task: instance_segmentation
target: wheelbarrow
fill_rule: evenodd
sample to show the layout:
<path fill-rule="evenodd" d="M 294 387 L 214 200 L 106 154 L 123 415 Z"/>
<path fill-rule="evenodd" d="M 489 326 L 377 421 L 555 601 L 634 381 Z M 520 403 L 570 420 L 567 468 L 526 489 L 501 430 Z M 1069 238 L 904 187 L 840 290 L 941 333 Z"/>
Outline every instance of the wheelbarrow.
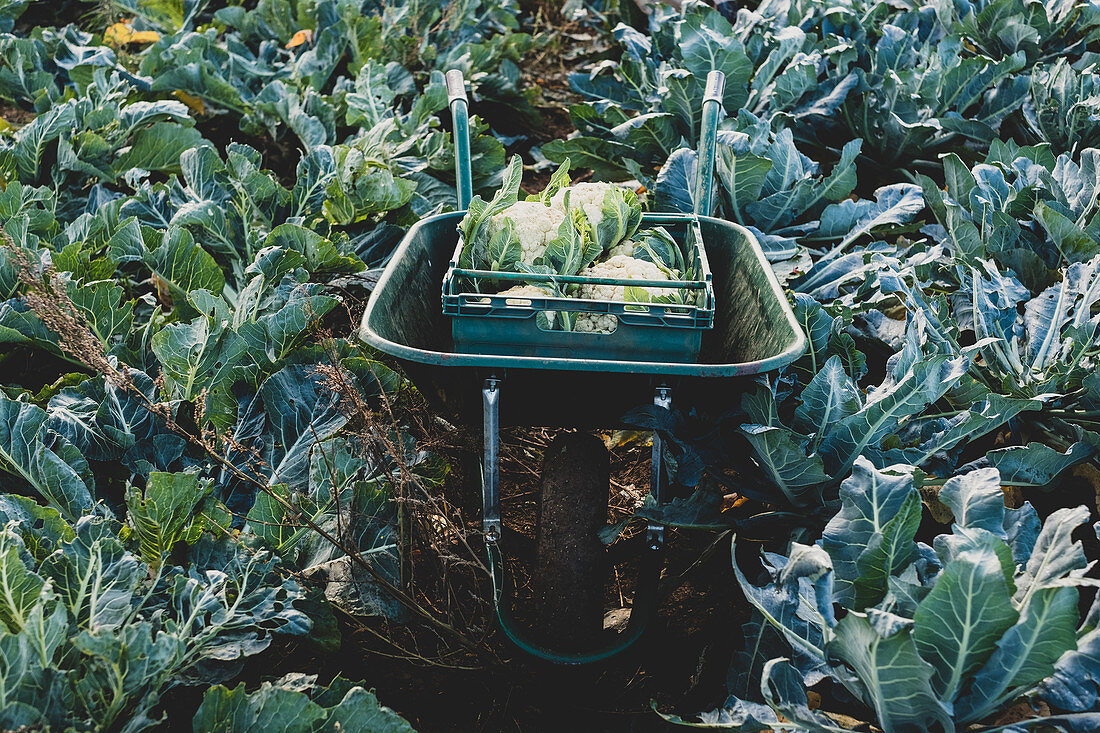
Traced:
<path fill-rule="evenodd" d="M 721 72 L 712 72 L 707 81 L 695 189 L 696 212 L 712 272 L 716 307 L 713 328 L 704 332 L 698 362 L 682 363 L 491 354 L 459 353 L 454 349 L 451 325 L 441 309 L 441 285 L 458 238 L 457 227 L 472 197 L 468 125 L 468 105 L 462 73 L 452 70 L 446 75 L 454 133 L 459 211 L 431 216 L 414 225 L 399 244 L 370 297 L 358 336 L 364 343 L 392 357 L 433 406 L 484 432 L 481 462 L 482 521 L 497 620 L 504 633 L 519 649 L 540 659 L 562 665 L 580 665 L 607 659 L 628 648 L 641 637 L 656 605 L 656 583 L 661 566 L 665 528 L 654 522 L 646 526 L 643 562 L 630 618 L 624 630 L 601 647 L 580 652 L 547 648 L 518 626 L 511 614 L 505 571 L 500 501 L 499 432 L 502 424 L 586 429 L 619 427 L 628 411 L 649 400 L 661 407 L 701 405 L 735 404 L 753 377 L 785 366 L 802 355 L 807 341 L 755 237 L 742 226 L 709 216 L 717 133 L 724 80 Z M 650 494 L 659 504 L 668 500 L 661 437 L 653 435 Z M 659 224 L 662 216 L 646 214 L 642 224 Z"/>

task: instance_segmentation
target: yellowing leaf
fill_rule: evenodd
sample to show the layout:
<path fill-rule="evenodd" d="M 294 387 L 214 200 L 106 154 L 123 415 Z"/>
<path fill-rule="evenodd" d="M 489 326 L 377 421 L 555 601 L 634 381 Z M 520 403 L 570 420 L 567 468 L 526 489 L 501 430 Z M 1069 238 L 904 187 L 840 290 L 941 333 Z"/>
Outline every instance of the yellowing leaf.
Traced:
<path fill-rule="evenodd" d="M 610 450 L 621 446 L 640 445 L 646 445 L 651 443 L 652 437 L 651 431 L 616 430 L 609 435 L 604 436 L 603 441 L 607 449 Z"/>
<path fill-rule="evenodd" d="M 117 22 L 108 27 L 104 34 L 104 42 L 108 45 L 116 48 L 125 44 L 133 32 L 132 28 L 125 22 Z"/>
<path fill-rule="evenodd" d="M 741 496 L 737 494 L 728 494 L 723 496 L 721 511 L 724 512 L 735 509 L 745 504 L 749 501 L 746 497 Z"/>
<path fill-rule="evenodd" d="M 181 90 L 174 91 L 174 96 L 181 101 L 196 114 L 201 116 L 206 114 L 205 106 L 202 99 Z"/>
<path fill-rule="evenodd" d="M 104 42 L 110 46 L 118 48 L 128 44 L 139 44 L 154 43 L 160 39 L 160 35 L 154 31 L 135 31 L 131 25 L 131 21 L 122 21 L 113 24 L 107 28 L 104 34 Z"/>
<path fill-rule="evenodd" d="M 313 34 L 312 30 L 306 29 L 297 31 L 286 45 L 288 49 L 311 42 Z"/>
<path fill-rule="evenodd" d="M 130 37 L 129 42 L 139 44 L 154 43 L 160 40 L 160 34 L 154 31 L 134 31 Z"/>
<path fill-rule="evenodd" d="M 150 281 L 155 287 L 157 293 L 157 297 L 160 303 L 170 308 L 173 304 L 173 300 L 171 292 L 171 287 L 169 283 L 154 273 L 150 276 Z"/>

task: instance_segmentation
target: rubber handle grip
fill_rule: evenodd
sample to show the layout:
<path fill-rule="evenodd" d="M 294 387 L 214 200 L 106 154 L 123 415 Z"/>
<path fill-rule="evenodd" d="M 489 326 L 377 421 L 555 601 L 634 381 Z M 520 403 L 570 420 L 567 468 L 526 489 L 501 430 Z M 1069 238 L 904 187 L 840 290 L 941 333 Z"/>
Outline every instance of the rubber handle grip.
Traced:
<path fill-rule="evenodd" d="M 447 72 L 445 76 L 449 104 L 459 100 L 468 102 L 465 80 L 461 71 L 456 69 Z"/>
<path fill-rule="evenodd" d="M 703 101 L 704 103 L 711 100 L 721 102 L 724 96 L 725 76 L 723 72 L 717 70 L 713 70 L 708 73 Z"/>

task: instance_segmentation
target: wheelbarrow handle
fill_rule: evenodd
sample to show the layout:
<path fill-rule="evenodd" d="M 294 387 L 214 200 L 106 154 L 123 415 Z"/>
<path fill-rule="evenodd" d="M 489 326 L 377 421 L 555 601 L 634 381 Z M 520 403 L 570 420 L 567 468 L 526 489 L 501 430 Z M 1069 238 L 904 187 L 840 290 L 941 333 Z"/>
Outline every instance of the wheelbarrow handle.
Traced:
<path fill-rule="evenodd" d="M 703 101 L 702 118 L 697 159 L 697 176 L 694 203 L 694 214 L 699 215 L 711 215 L 713 202 L 713 181 L 715 162 L 717 130 L 722 111 L 725 82 L 724 72 L 713 70 L 708 74 Z"/>
<path fill-rule="evenodd" d="M 468 100 L 465 81 L 461 71 L 451 70 L 445 74 L 449 105 L 453 122 L 453 134 L 455 153 L 455 166 L 458 210 L 468 209 L 472 196 L 472 180 L 470 146 Z"/>

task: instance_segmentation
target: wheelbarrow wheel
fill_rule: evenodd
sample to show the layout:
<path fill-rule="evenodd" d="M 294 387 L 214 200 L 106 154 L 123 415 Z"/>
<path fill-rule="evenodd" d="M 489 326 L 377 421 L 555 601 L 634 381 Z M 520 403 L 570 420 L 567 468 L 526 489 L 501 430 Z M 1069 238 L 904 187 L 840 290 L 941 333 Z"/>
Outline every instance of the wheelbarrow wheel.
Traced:
<path fill-rule="evenodd" d="M 537 528 L 537 556 L 534 589 L 540 605 L 536 633 L 546 643 L 564 650 L 589 649 L 599 641 L 603 630 L 604 588 L 607 570 L 606 551 L 597 534 L 606 523 L 610 472 L 609 455 L 602 441 L 594 435 L 582 433 L 565 433 L 554 438 L 544 456 Z"/>

